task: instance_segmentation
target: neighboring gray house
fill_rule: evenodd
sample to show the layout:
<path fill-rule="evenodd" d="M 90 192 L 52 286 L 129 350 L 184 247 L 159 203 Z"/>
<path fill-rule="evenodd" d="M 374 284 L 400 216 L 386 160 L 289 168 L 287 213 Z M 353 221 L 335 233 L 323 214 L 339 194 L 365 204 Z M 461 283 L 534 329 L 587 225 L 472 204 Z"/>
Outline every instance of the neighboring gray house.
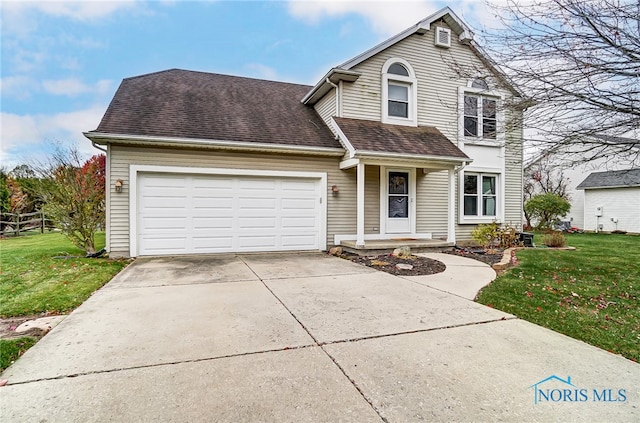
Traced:
<path fill-rule="evenodd" d="M 571 205 L 570 212 L 562 219 L 571 221 L 571 225 L 583 229 L 589 229 L 586 224 L 585 215 L 592 212 L 585 209 L 585 191 L 576 187 L 592 172 L 621 170 L 630 168 L 630 162 L 628 157 L 616 155 L 606 157 L 590 158 L 594 150 L 598 151 L 602 149 L 594 149 L 595 142 L 589 142 L 583 145 L 579 142 L 574 145 L 558 145 L 540 153 L 531 160 L 525 162 L 524 171 L 525 185 L 529 182 L 536 172 L 552 172 L 542 176 L 549 176 L 556 181 L 561 175 L 566 183 L 566 189 Z M 632 157 L 640 154 L 640 150 L 634 154 L 633 151 L 640 149 L 640 145 L 636 139 L 599 135 L 592 137 L 604 143 L 619 144 L 627 146 L 632 152 L 628 155 Z M 534 193 L 540 193 L 539 188 Z"/>
<path fill-rule="evenodd" d="M 522 128 L 505 125 L 506 120 L 519 115 L 502 106 L 519 94 L 491 64 L 473 40 L 471 31 L 449 8 L 445 8 L 399 34 L 327 72 L 314 87 L 176 69 L 124 79 L 97 129 L 84 134 L 94 143 L 107 147 L 107 248 L 112 256 L 132 256 L 255 251 L 324 250 L 336 244 L 362 249 L 395 239 L 431 241 L 449 245 L 468 238 L 475 225 L 494 221 L 519 223 L 522 212 Z"/>
<path fill-rule="evenodd" d="M 640 168 L 635 169 L 592 173 L 577 186 L 577 190 L 584 190 L 584 209 L 585 229 L 598 232 L 603 231 L 609 232 L 619 230 L 634 233 L 640 233 Z"/>

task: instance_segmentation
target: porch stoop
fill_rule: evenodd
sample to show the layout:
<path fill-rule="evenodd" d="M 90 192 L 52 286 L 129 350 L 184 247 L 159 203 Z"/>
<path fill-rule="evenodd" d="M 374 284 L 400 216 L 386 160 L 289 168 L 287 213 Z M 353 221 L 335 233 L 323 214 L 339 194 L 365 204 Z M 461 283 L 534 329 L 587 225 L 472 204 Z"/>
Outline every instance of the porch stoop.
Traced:
<path fill-rule="evenodd" d="M 368 240 L 363 247 L 356 247 L 356 240 L 345 240 L 341 241 L 340 245 L 345 251 L 361 255 L 378 255 L 391 253 L 395 249 L 404 246 L 409 246 L 412 252 L 437 252 L 449 250 L 454 246 L 454 243 L 441 240 L 404 238 L 381 240 Z"/>

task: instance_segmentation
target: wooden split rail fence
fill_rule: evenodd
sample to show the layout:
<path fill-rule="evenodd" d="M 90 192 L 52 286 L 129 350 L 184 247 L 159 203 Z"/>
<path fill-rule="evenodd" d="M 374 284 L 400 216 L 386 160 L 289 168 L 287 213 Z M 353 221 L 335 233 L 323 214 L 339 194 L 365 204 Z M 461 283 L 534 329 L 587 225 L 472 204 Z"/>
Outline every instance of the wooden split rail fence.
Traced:
<path fill-rule="evenodd" d="M 18 213 L 0 213 L 0 235 L 5 236 L 18 236 L 22 233 L 35 230 L 44 233 L 46 229 L 54 229 L 51 220 L 47 219 L 43 211 L 34 211 L 36 212 L 22 214 Z"/>

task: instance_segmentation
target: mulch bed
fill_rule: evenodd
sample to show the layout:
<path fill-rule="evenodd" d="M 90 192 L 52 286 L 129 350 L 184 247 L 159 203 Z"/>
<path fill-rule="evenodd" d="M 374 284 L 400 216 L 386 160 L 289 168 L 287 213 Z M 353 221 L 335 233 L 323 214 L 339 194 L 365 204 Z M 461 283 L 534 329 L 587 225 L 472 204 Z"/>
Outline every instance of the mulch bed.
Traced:
<path fill-rule="evenodd" d="M 376 256 L 360 256 L 356 254 L 344 253 L 340 256 L 353 262 L 395 275 L 400 276 L 413 276 L 430 275 L 440 273 L 444 271 L 446 267 L 442 262 L 422 257 L 412 255 L 406 258 L 397 257 L 389 254 Z M 399 263 L 412 265 L 414 267 L 409 270 L 403 269 L 399 269 L 394 266 Z"/>
<path fill-rule="evenodd" d="M 486 252 L 488 251 L 477 249 L 471 249 L 459 247 L 454 247 L 454 249 L 446 251 L 442 251 L 445 253 L 473 259 L 491 265 L 498 263 L 502 260 L 503 256 L 503 250 L 499 249 L 495 250 L 491 250 L 491 253 Z"/>

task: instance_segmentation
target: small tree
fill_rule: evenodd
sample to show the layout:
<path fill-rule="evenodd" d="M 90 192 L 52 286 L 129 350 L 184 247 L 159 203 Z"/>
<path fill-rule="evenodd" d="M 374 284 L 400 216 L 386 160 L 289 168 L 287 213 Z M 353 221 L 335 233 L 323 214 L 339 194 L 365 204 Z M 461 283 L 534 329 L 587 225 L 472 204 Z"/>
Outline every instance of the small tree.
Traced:
<path fill-rule="evenodd" d="M 98 229 L 104 225 L 105 215 L 105 155 L 96 155 L 83 162 L 77 150 L 58 147 L 47 166 L 38 166 L 37 170 L 40 176 L 38 191 L 44 203 L 43 209 L 47 215 L 69 240 L 88 254 L 95 253 L 94 236 Z"/>
<path fill-rule="evenodd" d="M 545 229 L 550 228 L 555 222 L 568 213 L 571 207 L 570 203 L 567 200 L 556 194 L 550 193 L 546 193 L 532 196 L 526 203 L 524 207 L 527 214 L 530 218 L 538 221 L 538 228 Z"/>

